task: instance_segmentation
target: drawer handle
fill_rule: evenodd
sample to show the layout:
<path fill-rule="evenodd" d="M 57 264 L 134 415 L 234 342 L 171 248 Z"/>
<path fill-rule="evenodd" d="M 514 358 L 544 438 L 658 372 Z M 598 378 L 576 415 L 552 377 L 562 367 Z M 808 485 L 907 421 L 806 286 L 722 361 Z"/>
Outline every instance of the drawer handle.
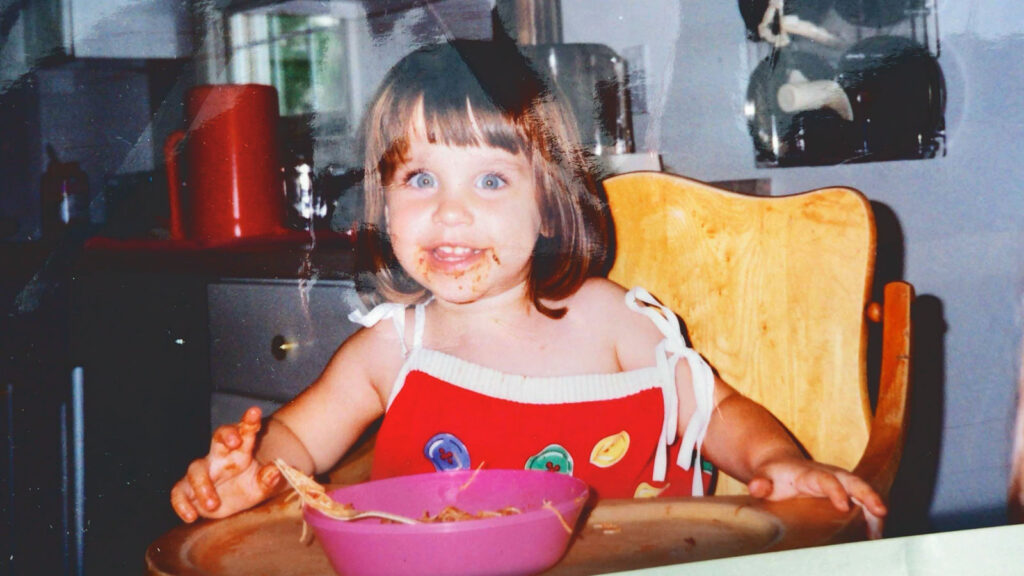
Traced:
<path fill-rule="evenodd" d="M 287 341 L 282 335 L 277 335 L 273 337 L 271 344 L 271 352 L 273 357 L 277 360 L 282 361 L 286 359 L 289 350 L 298 347 L 297 343 Z"/>

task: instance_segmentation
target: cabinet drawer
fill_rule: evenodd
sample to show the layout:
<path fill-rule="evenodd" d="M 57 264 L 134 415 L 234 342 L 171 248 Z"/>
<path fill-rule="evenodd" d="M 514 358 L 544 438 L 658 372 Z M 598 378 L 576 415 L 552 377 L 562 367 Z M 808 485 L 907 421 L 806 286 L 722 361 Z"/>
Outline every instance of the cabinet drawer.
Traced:
<path fill-rule="evenodd" d="M 339 345 L 360 327 L 346 318 L 353 309 L 365 310 L 351 281 L 321 281 L 305 286 L 293 281 L 247 281 L 212 283 L 208 287 L 212 383 L 215 391 L 240 393 L 248 396 L 281 402 L 289 400 L 306 387 L 319 375 Z"/>

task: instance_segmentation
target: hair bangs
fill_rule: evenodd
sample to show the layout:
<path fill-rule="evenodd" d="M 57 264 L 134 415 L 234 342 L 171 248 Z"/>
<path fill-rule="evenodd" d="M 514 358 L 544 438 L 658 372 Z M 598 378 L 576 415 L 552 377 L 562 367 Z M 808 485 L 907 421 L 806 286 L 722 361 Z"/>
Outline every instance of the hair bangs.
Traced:
<path fill-rule="evenodd" d="M 472 98 L 470 95 L 460 102 L 453 102 L 447 98 L 433 100 L 426 93 L 423 95 L 422 120 L 427 141 L 443 145 L 461 147 L 484 146 L 501 149 L 513 154 L 525 153 L 529 151 L 528 138 L 520 123 L 501 111 L 485 97 Z"/>
<path fill-rule="evenodd" d="M 379 136 L 383 150 L 380 160 L 380 169 L 385 183 L 391 179 L 393 169 L 405 161 L 411 137 L 418 132 L 430 143 L 456 147 L 474 147 L 483 146 L 501 149 L 512 154 L 530 154 L 533 148 L 526 124 L 502 112 L 482 94 L 476 98 L 466 95 L 462 101 L 443 95 L 424 91 L 419 93 L 392 99 L 389 112 L 382 117 Z M 400 120 L 404 118 L 418 118 L 411 124 Z"/>

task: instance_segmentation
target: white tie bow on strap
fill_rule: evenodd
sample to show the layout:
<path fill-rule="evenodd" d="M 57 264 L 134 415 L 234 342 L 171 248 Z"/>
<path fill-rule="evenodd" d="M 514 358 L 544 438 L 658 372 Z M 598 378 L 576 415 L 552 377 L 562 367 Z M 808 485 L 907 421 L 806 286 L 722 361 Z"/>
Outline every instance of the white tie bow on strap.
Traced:
<path fill-rule="evenodd" d="M 691 377 L 696 403 L 696 409 L 685 429 L 678 454 L 677 465 L 688 470 L 693 461 L 700 462 L 701 447 L 709 424 L 713 406 L 714 388 L 714 375 L 709 365 L 697 352 L 687 346 L 682 334 L 678 319 L 672 311 L 662 304 L 643 288 L 635 287 L 626 294 L 625 300 L 627 307 L 648 317 L 665 336 L 656 349 L 657 366 L 662 375 L 662 388 L 665 410 L 660 446 L 655 458 L 654 481 L 664 481 L 667 471 L 667 458 L 668 448 L 675 440 L 678 427 L 678 397 L 675 379 L 675 369 L 680 358 L 686 358 L 691 372 Z M 702 473 L 699 466 L 693 473 L 692 495 L 703 495 Z M 695 451 L 697 460 L 692 460 Z"/>
<path fill-rule="evenodd" d="M 391 318 L 394 324 L 401 343 L 403 356 L 408 358 L 409 350 L 405 341 L 405 328 L 406 322 L 405 305 L 398 303 L 387 302 L 377 305 L 365 314 L 358 310 L 352 311 L 348 316 L 349 320 L 368 328 L 374 326 L 384 318 Z M 413 350 L 422 347 L 425 322 L 425 308 L 432 300 L 432 296 L 427 301 L 417 304 L 414 309 L 414 319 Z"/>
<path fill-rule="evenodd" d="M 408 352 L 403 335 L 405 334 L 405 306 L 398 303 L 387 302 L 377 305 L 366 314 L 356 309 L 348 315 L 348 319 L 353 322 L 368 328 L 372 327 L 385 318 L 391 318 L 394 323 L 401 342 L 403 356 L 407 356 Z"/>

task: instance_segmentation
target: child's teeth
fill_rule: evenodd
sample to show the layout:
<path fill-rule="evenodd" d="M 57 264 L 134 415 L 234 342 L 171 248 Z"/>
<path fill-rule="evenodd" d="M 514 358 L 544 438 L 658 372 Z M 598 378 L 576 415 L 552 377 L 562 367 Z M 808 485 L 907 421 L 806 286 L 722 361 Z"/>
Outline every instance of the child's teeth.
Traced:
<path fill-rule="evenodd" d="M 470 248 L 466 246 L 439 246 L 434 249 L 438 256 L 444 258 L 461 258 L 477 252 L 479 251 L 474 248 Z"/>

